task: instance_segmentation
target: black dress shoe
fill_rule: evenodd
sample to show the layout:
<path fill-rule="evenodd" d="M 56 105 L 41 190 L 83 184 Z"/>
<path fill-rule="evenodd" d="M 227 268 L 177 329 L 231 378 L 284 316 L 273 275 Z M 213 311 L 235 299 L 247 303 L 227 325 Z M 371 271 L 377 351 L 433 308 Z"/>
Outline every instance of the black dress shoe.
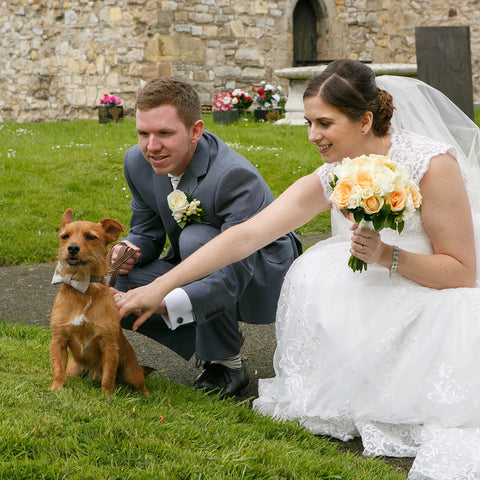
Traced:
<path fill-rule="evenodd" d="M 221 398 L 232 397 L 238 395 L 249 384 L 249 380 L 246 367 L 243 362 L 241 367 L 237 369 L 232 369 L 220 364 L 213 363 L 207 361 L 204 365 L 204 371 L 196 378 L 194 385 L 195 389 L 202 389 L 209 393 L 218 394 Z"/>

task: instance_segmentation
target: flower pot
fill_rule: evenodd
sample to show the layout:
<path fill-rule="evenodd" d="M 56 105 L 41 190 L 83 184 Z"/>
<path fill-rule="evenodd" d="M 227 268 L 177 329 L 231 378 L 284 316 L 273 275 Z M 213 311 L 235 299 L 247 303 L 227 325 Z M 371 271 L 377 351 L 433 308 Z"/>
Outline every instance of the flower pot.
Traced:
<path fill-rule="evenodd" d="M 259 108 L 254 111 L 254 115 L 255 121 L 260 122 L 274 122 L 280 120 L 282 112 L 282 108 L 278 107 L 272 108 Z"/>
<path fill-rule="evenodd" d="M 124 114 L 123 113 L 123 105 L 102 105 L 98 107 L 98 111 L 99 123 L 102 124 L 112 122 L 118 122 L 123 121 Z"/>
<path fill-rule="evenodd" d="M 225 111 L 213 111 L 213 119 L 214 123 L 229 124 L 238 122 L 239 114 L 238 110 L 232 109 L 231 110 Z"/>
<path fill-rule="evenodd" d="M 248 110 L 242 109 L 237 109 L 239 113 L 239 118 L 249 118 L 251 114 L 252 113 Z"/>

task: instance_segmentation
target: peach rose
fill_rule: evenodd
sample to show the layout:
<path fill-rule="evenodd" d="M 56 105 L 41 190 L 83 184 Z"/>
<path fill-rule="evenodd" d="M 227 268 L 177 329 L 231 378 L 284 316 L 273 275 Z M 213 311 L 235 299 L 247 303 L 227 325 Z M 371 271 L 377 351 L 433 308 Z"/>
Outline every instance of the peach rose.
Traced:
<path fill-rule="evenodd" d="M 386 203 L 390 205 L 393 212 L 401 211 L 405 208 L 407 201 L 408 197 L 405 189 L 401 187 L 395 187 L 386 200 Z"/>
<path fill-rule="evenodd" d="M 408 192 L 410 195 L 412 199 L 415 208 L 419 208 L 422 200 L 422 197 L 419 191 L 415 185 L 409 185 L 408 188 Z"/>
<path fill-rule="evenodd" d="M 347 178 L 338 181 L 331 196 L 330 195 L 330 199 L 338 208 L 344 208 L 348 206 L 350 197 L 352 195 L 355 184 L 351 178 Z"/>
<path fill-rule="evenodd" d="M 378 166 L 387 166 L 385 167 L 391 168 L 392 164 L 391 160 L 387 157 L 382 155 L 371 154 L 369 157 L 372 164 Z"/>
<path fill-rule="evenodd" d="M 371 196 L 364 201 L 364 211 L 368 214 L 374 214 L 378 212 L 382 207 L 384 203 L 383 199 L 379 198 L 375 196 Z"/>
<path fill-rule="evenodd" d="M 368 171 L 360 169 L 357 173 L 356 178 L 356 182 L 361 189 L 365 189 L 372 188 L 373 186 L 374 181 L 372 175 Z"/>

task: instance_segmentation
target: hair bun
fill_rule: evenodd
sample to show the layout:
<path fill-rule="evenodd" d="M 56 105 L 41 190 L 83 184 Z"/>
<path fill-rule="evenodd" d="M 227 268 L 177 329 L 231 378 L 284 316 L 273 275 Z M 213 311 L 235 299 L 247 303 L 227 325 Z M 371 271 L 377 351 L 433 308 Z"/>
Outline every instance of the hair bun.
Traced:
<path fill-rule="evenodd" d="M 381 135 L 385 135 L 388 131 L 393 113 L 394 109 L 392 96 L 386 91 L 378 88 L 378 110 L 374 116 L 375 130 Z"/>

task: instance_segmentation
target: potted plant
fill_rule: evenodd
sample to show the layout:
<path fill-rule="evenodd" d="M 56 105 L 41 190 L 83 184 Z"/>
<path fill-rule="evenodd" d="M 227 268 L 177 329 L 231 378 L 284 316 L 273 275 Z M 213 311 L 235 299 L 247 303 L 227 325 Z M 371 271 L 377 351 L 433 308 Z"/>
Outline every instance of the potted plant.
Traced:
<path fill-rule="evenodd" d="M 101 124 L 111 122 L 118 122 L 123 121 L 123 105 L 121 105 L 122 100 L 114 95 L 110 95 L 106 94 L 100 100 L 100 106 L 98 107 L 99 123 Z"/>
<path fill-rule="evenodd" d="M 234 89 L 236 90 L 231 91 L 230 94 L 234 108 L 238 110 L 241 115 L 246 114 L 248 109 L 249 109 L 253 102 L 253 97 L 243 90 L 239 89 Z"/>
<path fill-rule="evenodd" d="M 259 121 L 270 122 L 279 120 L 287 100 L 287 97 L 280 86 L 275 87 L 263 81 L 260 88 L 252 90 L 255 92 L 255 101 L 258 106 L 254 111 L 255 121 Z"/>
<path fill-rule="evenodd" d="M 234 107 L 233 100 L 229 92 L 222 92 L 217 94 L 214 101 L 212 105 L 213 109 L 213 121 L 216 123 L 228 124 L 238 122 L 239 112 Z"/>

